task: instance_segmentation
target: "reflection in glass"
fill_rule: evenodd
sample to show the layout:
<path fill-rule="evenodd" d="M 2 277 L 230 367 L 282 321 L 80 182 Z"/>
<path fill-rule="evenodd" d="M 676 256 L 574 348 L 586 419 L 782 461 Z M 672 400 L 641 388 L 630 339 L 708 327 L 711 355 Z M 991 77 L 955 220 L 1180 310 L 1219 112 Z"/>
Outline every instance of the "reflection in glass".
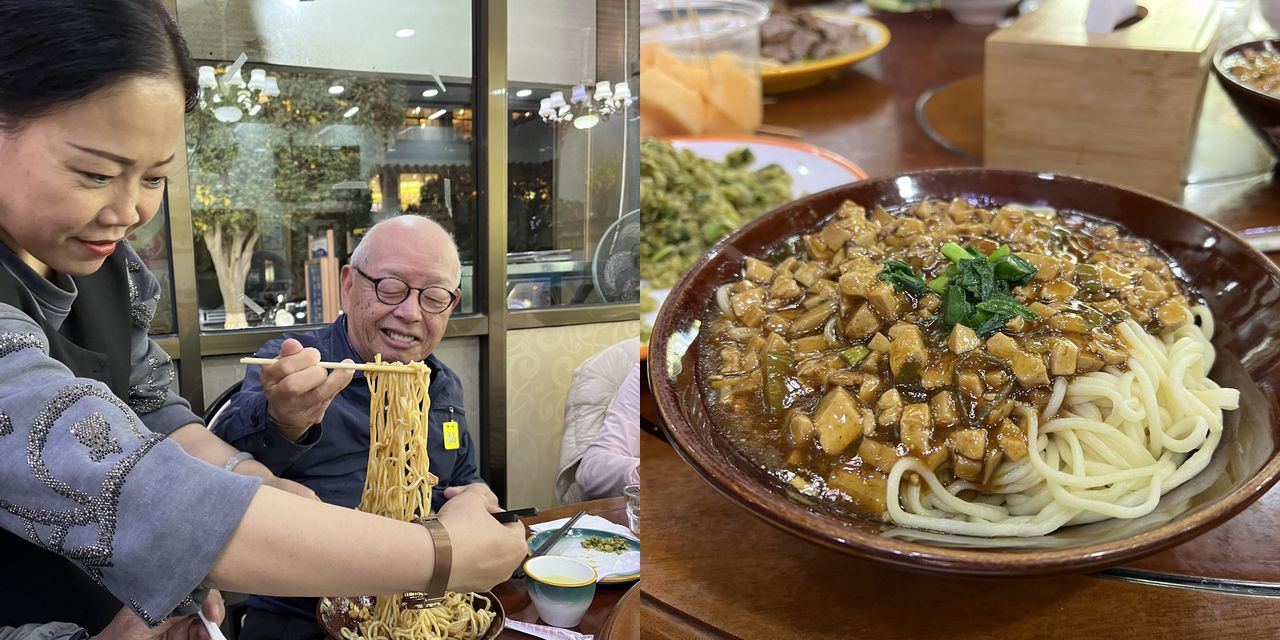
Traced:
<path fill-rule="evenodd" d="M 475 194 L 471 155 L 471 114 L 468 85 L 428 97 L 423 92 L 436 85 L 432 79 L 404 80 L 318 70 L 298 70 L 251 64 L 250 78 L 274 85 L 275 97 L 264 90 L 253 93 L 254 101 L 235 122 L 222 121 L 212 108 L 201 109 L 187 118 L 187 135 L 193 223 L 196 231 L 201 329 L 208 330 L 321 322 L 307 298 L 322 294 L 307 277 L 307 263 L 334 256 L 343 263 L 365 230 L 379 219 L 403 213 L 419 213 L 437 220 L 456 236 L 464 266 L 464 289 L 470 289 L 470 265 L 475 259 Z M 207 63 L 219 83 L 227 67 Z M 470 300 L 464 299 L 459 313 L 472 311 Z"/>
<path fill-rule="evenodd" d="M 532 18 L 536 23 L 510 21 L 508 94 L 510 111 L 508 213 L 508 307 L 513 310 L 638 301 L 639 223 L 627 215 L 638 208 L 637 168 L 638 116 L 631 97 L 638 54 L 630 2 L 598 2 L 578 5 L 574 12 Z M 536 50 L 547 57 L 536 67 L 526 63 Z M 555 29 L 536 21 L 556 21 Z"/>

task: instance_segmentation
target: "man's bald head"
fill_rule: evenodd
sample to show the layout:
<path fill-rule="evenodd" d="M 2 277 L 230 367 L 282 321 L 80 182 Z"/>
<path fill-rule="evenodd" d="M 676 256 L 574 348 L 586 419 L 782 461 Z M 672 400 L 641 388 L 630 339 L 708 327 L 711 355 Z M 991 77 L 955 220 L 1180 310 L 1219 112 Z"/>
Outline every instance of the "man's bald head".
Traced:
<path fill-rule="evenodd" d="M 364 235 L 352 254 L 350 262 L 356 266 L 364 266 L 373 254 L 393 253 L 407 245 L 417 248 L 423 248 L 431 252 L 446 251 L 449 258 L 448 263 L 456 267 L 454 273 L 458 276 L 452 279 L 455 286 L 460 283 L 461 268 L 459 254 L 456 242 L 450 233 L 441 225 L 428 217 L 417 215 L 402 215 L 387 219 L 372 226 Z"/>

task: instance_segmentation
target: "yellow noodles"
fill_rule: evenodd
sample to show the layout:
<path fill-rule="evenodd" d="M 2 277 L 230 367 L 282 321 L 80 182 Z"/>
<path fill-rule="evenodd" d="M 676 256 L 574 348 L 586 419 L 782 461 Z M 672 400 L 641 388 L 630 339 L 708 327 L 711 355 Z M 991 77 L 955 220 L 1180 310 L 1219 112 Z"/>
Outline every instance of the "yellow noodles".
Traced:
<path fill-rule="evenodd" d="M 366 372 L 370 393 L 370 443 L 367 475 L 359 510 L 399 520 L 410 521 L 430 514 L 432 488 L 438 479 L 430 473 L 427 445 L 430 399 L 428 395 L 430 370 L 425 364 L 416 362 L 408 364 L 385 363 L 405 368 L 406 372 Z M 488 607 L 489 601 L 481 595 L 449 593 L 442 605 L 426 610 L 402 610 L 402 594 L 379 596 L 368 619 L 360 624 L 362 637 L 371 640 L 422 640 L 449 639 L 470 640 L 480 638 L 489 627 L 495 615 Z M 482 607 L 474 607 L 477 599 L 484 602 Z M 346 632 L 344 638 L 360 637 Z"/>

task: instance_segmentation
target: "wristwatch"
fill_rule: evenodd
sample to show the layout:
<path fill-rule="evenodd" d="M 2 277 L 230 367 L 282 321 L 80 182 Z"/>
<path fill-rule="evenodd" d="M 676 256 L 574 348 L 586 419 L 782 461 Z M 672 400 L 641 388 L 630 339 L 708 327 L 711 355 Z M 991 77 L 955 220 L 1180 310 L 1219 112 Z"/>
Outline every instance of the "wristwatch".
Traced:
<path fill-rule="evenodd" d="M 450 538 L 444 526 L 434 514 L 412 521 L 425 526 L 433 538 L 435 561 L 431 579 L 426 592 L 408 592 L 403 595 L 403 606 L 407 609 L 426 609 L 440 605 L 444 599 L 452 562 L 452 554 Z"/>

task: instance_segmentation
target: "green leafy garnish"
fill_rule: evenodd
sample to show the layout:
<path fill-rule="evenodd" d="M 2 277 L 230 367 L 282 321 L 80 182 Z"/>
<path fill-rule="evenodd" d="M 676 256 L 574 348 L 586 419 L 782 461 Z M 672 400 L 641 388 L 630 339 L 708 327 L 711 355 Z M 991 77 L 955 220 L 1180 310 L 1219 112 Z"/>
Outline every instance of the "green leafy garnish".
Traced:
<path fill-rule="evenodd" d="M 965 321 L 975 312 L 974 304 L 968 301 L 968 297 L 963 290 L 953 282 L 943 295 L 942 314 L 943 320 L 948 330 L 956 324 L 969 324 Z"/>
<path fill-rule="evenodd" d="M 962 261 L 971 259 L 976 257 L 968 251 L 961 247 L 957 244 L 952 242 L 947 242 L 940 248 L 940 252 L 954 263 L 958 264 Z"/>
<path fill-rule="evenodd" d="M 1037 271 L 1032 265 L 1016 255 L 1009 254 L 992 263 L 996 276 L 1016 286 L 1020 286 L 1031 280 Z"/>
<path fill-rule="evenodd" d="M 999 260 L 1011 254 L 1011 249 L 1006 245 L 1000 245 L 994 252 L 987 257 L 988 261 L 994 265 Z"/>
<path fill-rule="evenodd" d="M 1029 322 L 1035 321 L 1038 317 L 1037 313 L 1010 296 L 1009 298 L 997 298 L 985 301 L 976 305 L 977 310 L 984 311 L 993 314 L 1008 315 L 1011 319 L 1014 315 L 1020 317 Z"/>
<path fill-rule="evenodd" d="M 890 259 L 882 262 L 883 268 L 878 277 L 893 287 L 897 291 L 907 293 L 917 298 L 927 295 L 931 290 L 920 275 L 914 272 L 909 264 L 899 259 Z"/>
<path fill-rule="evenodd" d="M 972 247 L 965 249 L 954 243 L 945 243 L 939 251 L 953 261 L 942 277 L 936 279 L 943 287 L 942 318 L 949 331 L 956 323 L 972 327 L 981 338 L 986 339 L 1004 327 L 1014 316 L 1030 322 L 1039 318 L 1036 312 L 1016 300 L 1011 294 L 1011 287 L 1024 284 L 1035 275 L 1036 269 L 1024 260 L 1013 254 L 1007 245 L 1001 245 L 989 256 L 984 256 Z"/>
<path fill-rule="evenodd" d="M 899 259 L 885 259 L 878 277 L 898 291 L 919 298 L 934 292 L 942 297 L 941 318 L 948 332 L 956 323 L 972 327 L 983 340 L 998 331 L 1016 316 L 1030 323 L 1038 318 L 1036 312 L 1016 300 L 1011 293 L 1012 287 L 1026 284 L 1036 273 L 1036 269 L 1025 260 L 1015 255 L 1007 245 L 1000 245 L 988 257 L 974 247 L 963 247 L 953 242 L 947 242 L 938 249 L 951 262 L 941 275 L 926 282 L 921 274 L 916 273 L 907 262 Z"/>

